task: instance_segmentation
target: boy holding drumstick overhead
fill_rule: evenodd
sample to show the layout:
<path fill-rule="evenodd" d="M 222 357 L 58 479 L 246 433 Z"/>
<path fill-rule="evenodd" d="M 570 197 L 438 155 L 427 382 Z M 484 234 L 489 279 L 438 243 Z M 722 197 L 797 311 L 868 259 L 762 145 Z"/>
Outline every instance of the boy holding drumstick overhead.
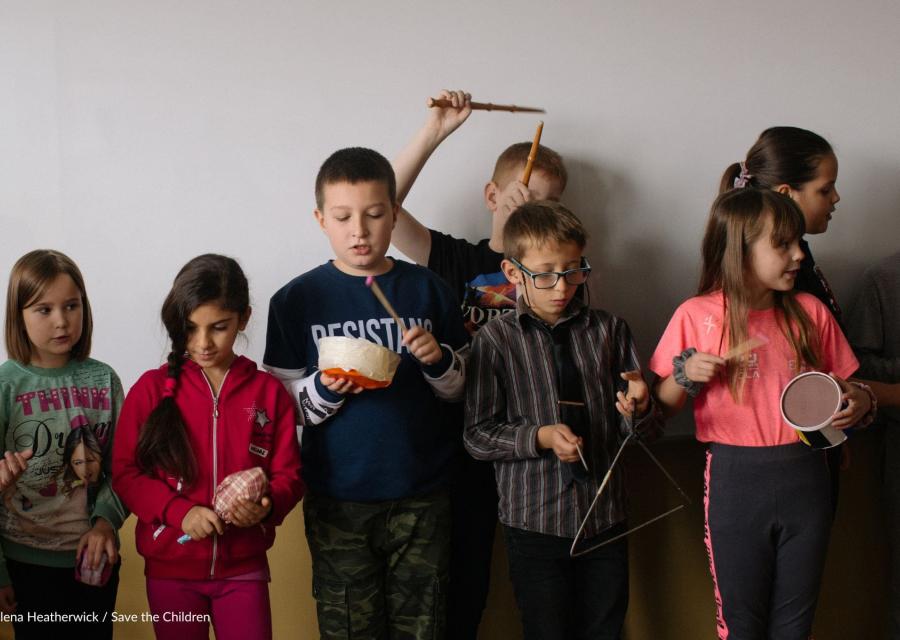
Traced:
<path fill-rule="evenodd" d="M 503 232 L 507 219 L 522 204 L 535 200 L 559 200 L 567 184 L 567 173 L 560 154 L 542 145 L 538 149 L 528 186 L 521 181 L 532 143 L 522 142 L 508 147 L 497 159 L 493 174 L 483 189 L 485 205 L 492 217 L 490 236 L 476 243 L 454 237 L 426 227 L 401 206 L 392 238 L 393 245 L 418 264 L 425 265 L 448 282 L 458 298 L 466 328 L 472 335 L 489 320 L 515 309 L 515 287 L 506 280 L 501 270 Z M 453 528 L 451 535 L 451 566 L 448 625 L 448 637 L 475 640 L 488 593 L 492 552 L 497 519 L 497 494 L 491 463 L 475 461 L 464 452 L 460 438 L 459 462 L 451 489 Z M 468 118 L 472 111 L 470 94 L 460 91 L 442 91 L 439 98 L 450 102 L 450 106 L 429 108 L 427 120 L 393 162 L 397 180 L 397 201 L 402 203 L 428 159 L 440 144 Z M 451 406 L 456 424 L 462 427 L 461 409 Z"/>

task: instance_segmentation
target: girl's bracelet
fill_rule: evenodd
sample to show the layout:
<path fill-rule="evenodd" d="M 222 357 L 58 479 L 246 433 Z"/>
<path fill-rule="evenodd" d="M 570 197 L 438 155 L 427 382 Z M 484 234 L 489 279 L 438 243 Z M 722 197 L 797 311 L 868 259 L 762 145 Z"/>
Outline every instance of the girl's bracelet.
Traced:
<path fill-rule="evenodd" d="M 677 384 L 686 390 L 687 394 L 693 398 L 697 396 L 703 388 L 704 384 L 696 381 L 690 380 L 687 376 L 684 370 L 685 364 L 688 359 L 698 351 L 694 347 L 684 350 L 680 355 L 673 357 L 673 376 Z"/>
<path fill-rule="evenodd" d="M 877 398 L 870 386 L 860 382 L 854 381 L 849 381 L 850 384 L 855 386 L 864 391 L 868 394 L 871 403 L 869 411 L 860 419 L 856 426 L 861 428 L 870 425 L 875 419 L 877 415 Z"/>

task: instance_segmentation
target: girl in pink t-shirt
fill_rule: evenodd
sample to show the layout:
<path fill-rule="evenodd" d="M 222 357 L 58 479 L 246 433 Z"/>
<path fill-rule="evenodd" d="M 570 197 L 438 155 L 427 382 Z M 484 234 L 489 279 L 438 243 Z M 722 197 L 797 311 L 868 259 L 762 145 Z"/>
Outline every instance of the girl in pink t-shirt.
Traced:
<path fill-rule="evenodd" d="M 798 243 L 806 228 L 802 212 L 790 198 L 775 191 L 746 186 L 720 195 L 712 207 L 702 247 L 703 267 L 698 295 L 684 302 L 674 314 L 649 364 L 660 377 L 655 389 L 659 403 L 670 416 L 682 408 L 688 395 L 693 396 L 697 439 L 709 443 L 705 476 L 706 541 L 716 596 L 719 638 L 809 638 L 831 523 L 831 500 L 824 454 L 805 446 L 781 418 L 779 404 L 781 390 L 792 377 L 808 369 L 833 373 L 845 392 L 846 407 L 834 415 L 833 426 L 843 429 L 859 422 L 871 409 L 868 393 L 853 393 L 845 380 L 859 365 L 828 308 L 811 295 L 792 292 L 803 255 Z M 726 360 L 727 351 L 755 337 L 757 346 L 748 353 Z"/>

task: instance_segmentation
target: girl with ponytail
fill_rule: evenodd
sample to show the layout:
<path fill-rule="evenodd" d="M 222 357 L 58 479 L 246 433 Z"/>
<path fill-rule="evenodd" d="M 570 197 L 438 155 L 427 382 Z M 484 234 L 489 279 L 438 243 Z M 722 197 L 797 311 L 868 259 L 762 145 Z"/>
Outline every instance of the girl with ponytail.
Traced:
<path fill-rule="evenodd" d="M 840 198 L 836 185 L 838 174 L 838 160 L 830 143 L 820 135 L 806 129 L 789 126 L 776 126 L 764 130 L 748 151 L 744 160 L 730 165 L 722 175 L 719 194 L 746 187 L 751 187 L 779 192 L 795 202 L 803 216 L 806 236 L 825 233 Z M 795 280 L 795 290 L 811 294 L 826 305 L 843 330 L 842 310 L 824 273 L 814 258 L 809 243 L 801 236 L 798 245 L 803 254 Z M 839 470 L 849 466 L 848 444 L 827 450 L 830 477 L 833 513 L 836 513 L 839 491 Z M 866 381 L 865 386 L 852 386 L 850 392 L 856 403 L 875 401 L 877 405 L 885 406 L 891 403 L 891 389 Z"/>
<path fill-rule="evenodd" d="M 829 142 L 814 132 L 796 127 L 778 126 L 765 129 L 749 150 L 744 160 L 730 165 L 725 171 L 720 182 L 719 194 L 746 187 L 776 191 L 791 198 L 798 206 L 803 216 L 805 225 L 804 234 L 814 235 L 826 232 L 840 197 L 836 187 L 838 171 L 838 160 Z M 795 289 L 812 294 L 827 306 L 838 322 L 842 322 L 841 310 L 823 273 L 816 264 L 807 241 L 801 236 L 799 246 L 804 255 L 796 279 Z"/>
<path fill-rule="evenodd" d="M 158 638 L 187 639 L 208 637 L 208 621 L 212 622 L 217 638 L 271 638 L 266 551 L 274 541 L 274 529 L 303 496 L 293 402 L 281 384 L 245 357 L 235 355 L 233 348 L 238 334 L 247 326 L 251 312 L 247 280 L 236 260 L 210 253 L 193 259 L 178 274 L 162 308 L 162 320 L 173 346 L 164 366 L 145 373 L 127 394 L 114 447 L 113 484 L 124 502 L 138 518 L 135 536 L 139 553 L 145 557 L 149 607 L 157 616 L 153 626 Z M 241 498 L 225 512 L 215 498 L 224 478 L 259 467 L 265 473 L 265 492 L 259 499 Z"/>
<path fill-rule="evenodd" d="M 795 375 L 807 371 L 831 372 L 841 386 L 848 406 L 833 415 L 832 427 L 842 429 L 871 422 L 872 405 L 867 393 L 853 394 L 854 385 L 843 380 L 855 373 L 859 365 L 831 312 L 811 294 L 793 291 L 804 254 L 799 245 L 805 226 L 803 214 L 793 199 L 769 189 L 747 185 L 721 194 L 713 203 L 702 245 L 702 268 L 698 294 L 678 306 L 649 364 L 660 379 L 654 391 L 665 414 L 675 415 L 692 396 L 697 439 L 708 444 L 705 474 L 705 540 L 716 597 L 719 638 L 810 638 L 831 523 L 831 499 L 824 451 L 811 449 L 781 418 L 780 392 Z"/>

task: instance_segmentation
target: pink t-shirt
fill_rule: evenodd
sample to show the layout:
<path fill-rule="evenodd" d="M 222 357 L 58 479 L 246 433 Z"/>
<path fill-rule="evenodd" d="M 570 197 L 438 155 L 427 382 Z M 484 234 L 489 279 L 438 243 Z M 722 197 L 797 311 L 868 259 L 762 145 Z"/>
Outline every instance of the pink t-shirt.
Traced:
<path fill-rule="evenodd" d="M 775 308 L 764 310 L 751 310 L 748 319 L 748 337 L 758 336 L 768 341 L 745 356 L 749 358 L 740 405 L 733 399 L 724 376 L 707 384 L 694 401 L 694 416 L 697 440 L 744 446 L 769 446 L 795 443 L 799 440 L 796 432 L 785 423 L 780 412 L 780 395 L 786 384 L 799 373 L 809 369 L 805 366 L 799 367 L 792 347 L 776 321 Z M 722 340 L 724 310 L 722 292 L 715 292 L 707 295 L 690 298 L 678 307 L 668 325 L 650 361 L 650 368 L 661 377 L 671 376 L 673 369 L 672 359 L 691 346 L 702 352 L 723 355 L 729 348 Z M 856 371 L 859 364 L 844 336 L 829 310 L 814 296 L 799 292 L 796 297 L 818 330 L 822 362 L 819 370 L 846 378 Z"/>

